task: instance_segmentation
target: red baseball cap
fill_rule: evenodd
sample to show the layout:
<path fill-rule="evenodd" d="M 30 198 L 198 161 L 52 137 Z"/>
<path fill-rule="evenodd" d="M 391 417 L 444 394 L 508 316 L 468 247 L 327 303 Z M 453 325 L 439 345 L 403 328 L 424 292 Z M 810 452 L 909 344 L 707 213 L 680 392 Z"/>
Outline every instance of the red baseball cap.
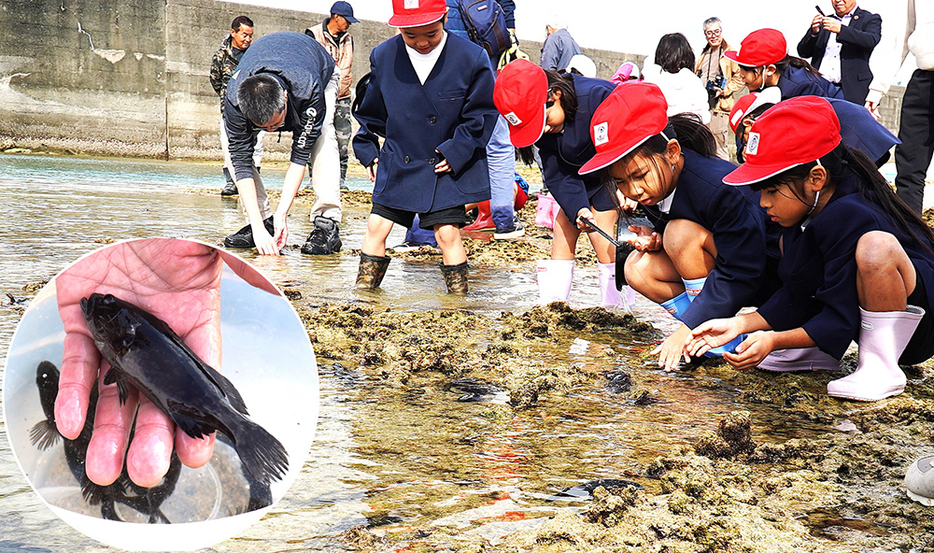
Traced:
<path fill-rule="evenodd" d="M 840 144 L 841 140 L 839 120 L 827 99 L 814 96 L 801 96 L 784 101 L 767 110 L 751 127 L 744 155 L 745 163 L 724 177 L 723 182 L 729 185 L 745 185 L 762 181 L 797 166 L 817 160 L 830 152 Z"/>
<path fill-rule="evenodd" d="M 447 13 L 447 9 L 445 0 L 393 0 L 392 4 L 393 8 L 393 16 L 389 19 L 388 24 L 393 27 L 402 28 L 415 27 L 429 24 L 440 20 Z"/>
<path fill-rule="evenodd" d="M 726 51 L 724 56 L 740 65 L 750 67 L 759 67 L 779 62 L 787 56 L 787 45 L 784 35 L 778 30 L 766 28 L 754 31 L 745 37 L 741 43 L 739 51 Z"/>
<path fill-rule="evenodd" d="M 729 124 L 734 133 L 735 133 L 744 117 L 758 108 L 766 104 L 778 104 L 781 100 L 781 90 L 777 87 L 768 87 L 758 92 L 753 92 L 745 95 L 738 99 L 730 113 L 729 118 Z"/>
<path fill-rule="evenodd" d="M 549 88 L 547 78 L 543 69 L 530 61 L 518 59 L 507 64 L 499 73 L 494 86 L 493 98 L 497 109 L 509 123 L 511 141 L 515 147 L 526 147 L 535 143 L 543 135 L 546 119 L 545 114 Z"/>
<path fill-rule="evenodd" d="M 582 175 L 607 167 L 625 156 L 650 138 L 660 133 L 668 126 L 667 101 L 657 85 L 646 82 L 633 82 L 625 85 L 619 85 L 613 91 L 598 107 L 591 120 L 591 139 L 598 153 L 578 171 Z"/>

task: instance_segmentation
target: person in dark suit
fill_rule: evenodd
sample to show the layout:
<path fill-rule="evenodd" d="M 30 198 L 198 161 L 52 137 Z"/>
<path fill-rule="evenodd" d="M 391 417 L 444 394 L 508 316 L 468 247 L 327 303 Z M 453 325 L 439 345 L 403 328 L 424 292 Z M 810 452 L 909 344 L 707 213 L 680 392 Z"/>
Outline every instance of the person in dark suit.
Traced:
<path fill-rule="evenodd" d="M 860 105 L 864 104 L 873 76 L 869 64 L 870 55 L 881 39 L 882 18 L 878 15 L 856 7 L 856 0 L 833 0 L 834 16 L 827 17 L 820 13 L 815 16 L 808 31 L 798 44 L 797 49 L 799 56 L 811 59 L 811 64 L 820 71 L 826 79 L 842 88 L 844 97 L 847 101 Z"/>
<path fill-rule="evenodd" d="M 449 293 L 467 293 L 467 259 L 459 229 L 465 222 L 465 205 L 491 199 L 486 149 L 498 116 L 493 101 L 494 77 L 487 52 L 470 41 L 446 32 L 443 27 L 447 8 L 444 0 L 424 0 L 414 3 L 404 0 L 393 0 L 393 15 L 388 24 L 400 29 L 400 34 L 378 45 L 370 54 L 370 81 L 355 116 L 361 127 L 352 142 L 355 154 L 374 182 L 372 208 L 362 246 L 356 288 L 369 290 L 378 287 L 389 263 L 385 242 L 394 224 L 411 227 L 417 214 L 421 228 L 433 230 L 443 258 L 441 269 Z"/>

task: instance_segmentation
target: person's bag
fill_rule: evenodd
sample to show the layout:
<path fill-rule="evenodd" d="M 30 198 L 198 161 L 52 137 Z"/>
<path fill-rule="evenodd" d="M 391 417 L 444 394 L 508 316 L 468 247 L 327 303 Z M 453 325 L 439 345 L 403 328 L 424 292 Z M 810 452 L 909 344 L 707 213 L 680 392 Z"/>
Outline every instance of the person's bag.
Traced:
<path fill-rule="evenodd" d="M 485 49 L 492 59 L 498 59 L 501 53 L 509 47 L 511 42 L 503 10 L 496 0 L 457 0 L 457 5 L 468 34 L 471 40 Z"/>
<path fill-rule="evenodd" d="M 528 54 L 519 49 L 518 42 L 513 34 L 510 32 L 510 45 L 502 54 L 497 65 L 497 71 L 501 70 L 507 64 L 518 59 L 530 60 L 530 59 Z"/>

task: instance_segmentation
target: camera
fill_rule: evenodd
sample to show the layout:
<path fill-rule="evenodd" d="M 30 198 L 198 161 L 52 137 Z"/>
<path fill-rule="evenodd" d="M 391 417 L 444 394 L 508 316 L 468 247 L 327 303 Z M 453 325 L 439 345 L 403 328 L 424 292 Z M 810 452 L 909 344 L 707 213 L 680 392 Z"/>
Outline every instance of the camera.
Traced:
<path fill-rule="evenodd" d="M 720 89 L 722 90 L 725 84 L 725 78 L 721 75 L 707 81 L 705 87 L 707 92 L 709 96 L 713 97 L 716 93 L 716 89 Z"/>

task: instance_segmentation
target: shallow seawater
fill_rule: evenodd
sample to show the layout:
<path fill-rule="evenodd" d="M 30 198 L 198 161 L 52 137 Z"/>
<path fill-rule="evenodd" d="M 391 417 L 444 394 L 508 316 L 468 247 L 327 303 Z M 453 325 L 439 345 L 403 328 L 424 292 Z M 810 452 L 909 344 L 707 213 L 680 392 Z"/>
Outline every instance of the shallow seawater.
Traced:
<path fill-rule="evenodd" d="M 536 518 L 584 508 L 585 502 L 558 495 L 565 488 L 600 478 L 628 478 L 650 489 L 658 484 L 641 476 L 651 460 L 715 427 L 723 415 L 739 408 L 754 411 L 753 431 L 758 439 L 778 442 L 790 438 L 816 436 L 829 429 L 816 423 L 770 416 L 762 407 L 740 401 L 737 391 L 710 381 L 699 387 L 690 374 L 663 374 L 650 369 L 637 353 L 650 344 L 634 344 L 615 334 L 588 334 L 585 341 L 552 343 L 541 346 L 554 362 L 596 377 L 616 368 L 633 372 L 658 401 L 640 406 L 607 389 L 601 376 L 561 394 L 552 394 L 532 408 L 516 410 L 495 393 L 483 401 L 458 401 L 460 395 L 441 374 L 422 380 L 419 387 L 393 385 L 354 365 L 319 358 L 320 412 L 313 451 L 299 480 L 270 514 L 243 534 L 213 548 L 217 551 L 335 550 L 347 547 L 340 536 L 353 527 L 364 525 L 391 536 L 413 527 L 444 529 L 476 543 L 495 541 L 509 532 L 537 527 Z M 245 222 L 236 202 L 213 193 L 224 183 L 215 164 L 0 155 L 0 271 L 3 291 L 21 299 L 32 295 L 22 287 L 49 279 L 75 259 L 109 241 L 137 237 L 187 237 L 216 245 Z M 328 303 L 379 304 L 404 313 L 462 309 L 495 319 L 504 311 L 520 313 L 532 308 L 537 295 L 533 266 L 479 267 L 471 272 L 471 293 L 465 298 L 448 297 L 436 263 L 394 260 L 379 293 L 358 293 L 351 289 L 359 258 L 350 254 L 308 258 L 297 251 L 311 227 L 307 216 L 310 205 L 298 203 L 290 217 L 291 246 L 280 257 L 257 257 L 251 252 L 239 252 L 278 283 L 301 288 L 305 305 Z M 0 551 L 94 551 L 107 549 L 73 531 L 41 504 L 18 469 L 5 436 L 0 439 L 0 504 L 6 515 L 0 519 Z M 341 230 L 345 250 L 361 246 L 367 209 L 346 208 Z M 572 296 L 575 308 L 597 303 L 596 269 L 580 267 Z M 0 297 L 0 354 L 4 355 L 23 308 Z M 665 313 L 641 298 L 637 305 L 638 317 L 668 330 L 672 324 Z M 280 188 L 282 172 L 263 169 L 271 189 Z M 389 245 L 402 242 L 402 231 L 394 229 Z M 369 182 L 354 180 L 351 189 L 367 190 Z M 600 356 L 605 348 L 617 348 L 618 356 Z"/>

